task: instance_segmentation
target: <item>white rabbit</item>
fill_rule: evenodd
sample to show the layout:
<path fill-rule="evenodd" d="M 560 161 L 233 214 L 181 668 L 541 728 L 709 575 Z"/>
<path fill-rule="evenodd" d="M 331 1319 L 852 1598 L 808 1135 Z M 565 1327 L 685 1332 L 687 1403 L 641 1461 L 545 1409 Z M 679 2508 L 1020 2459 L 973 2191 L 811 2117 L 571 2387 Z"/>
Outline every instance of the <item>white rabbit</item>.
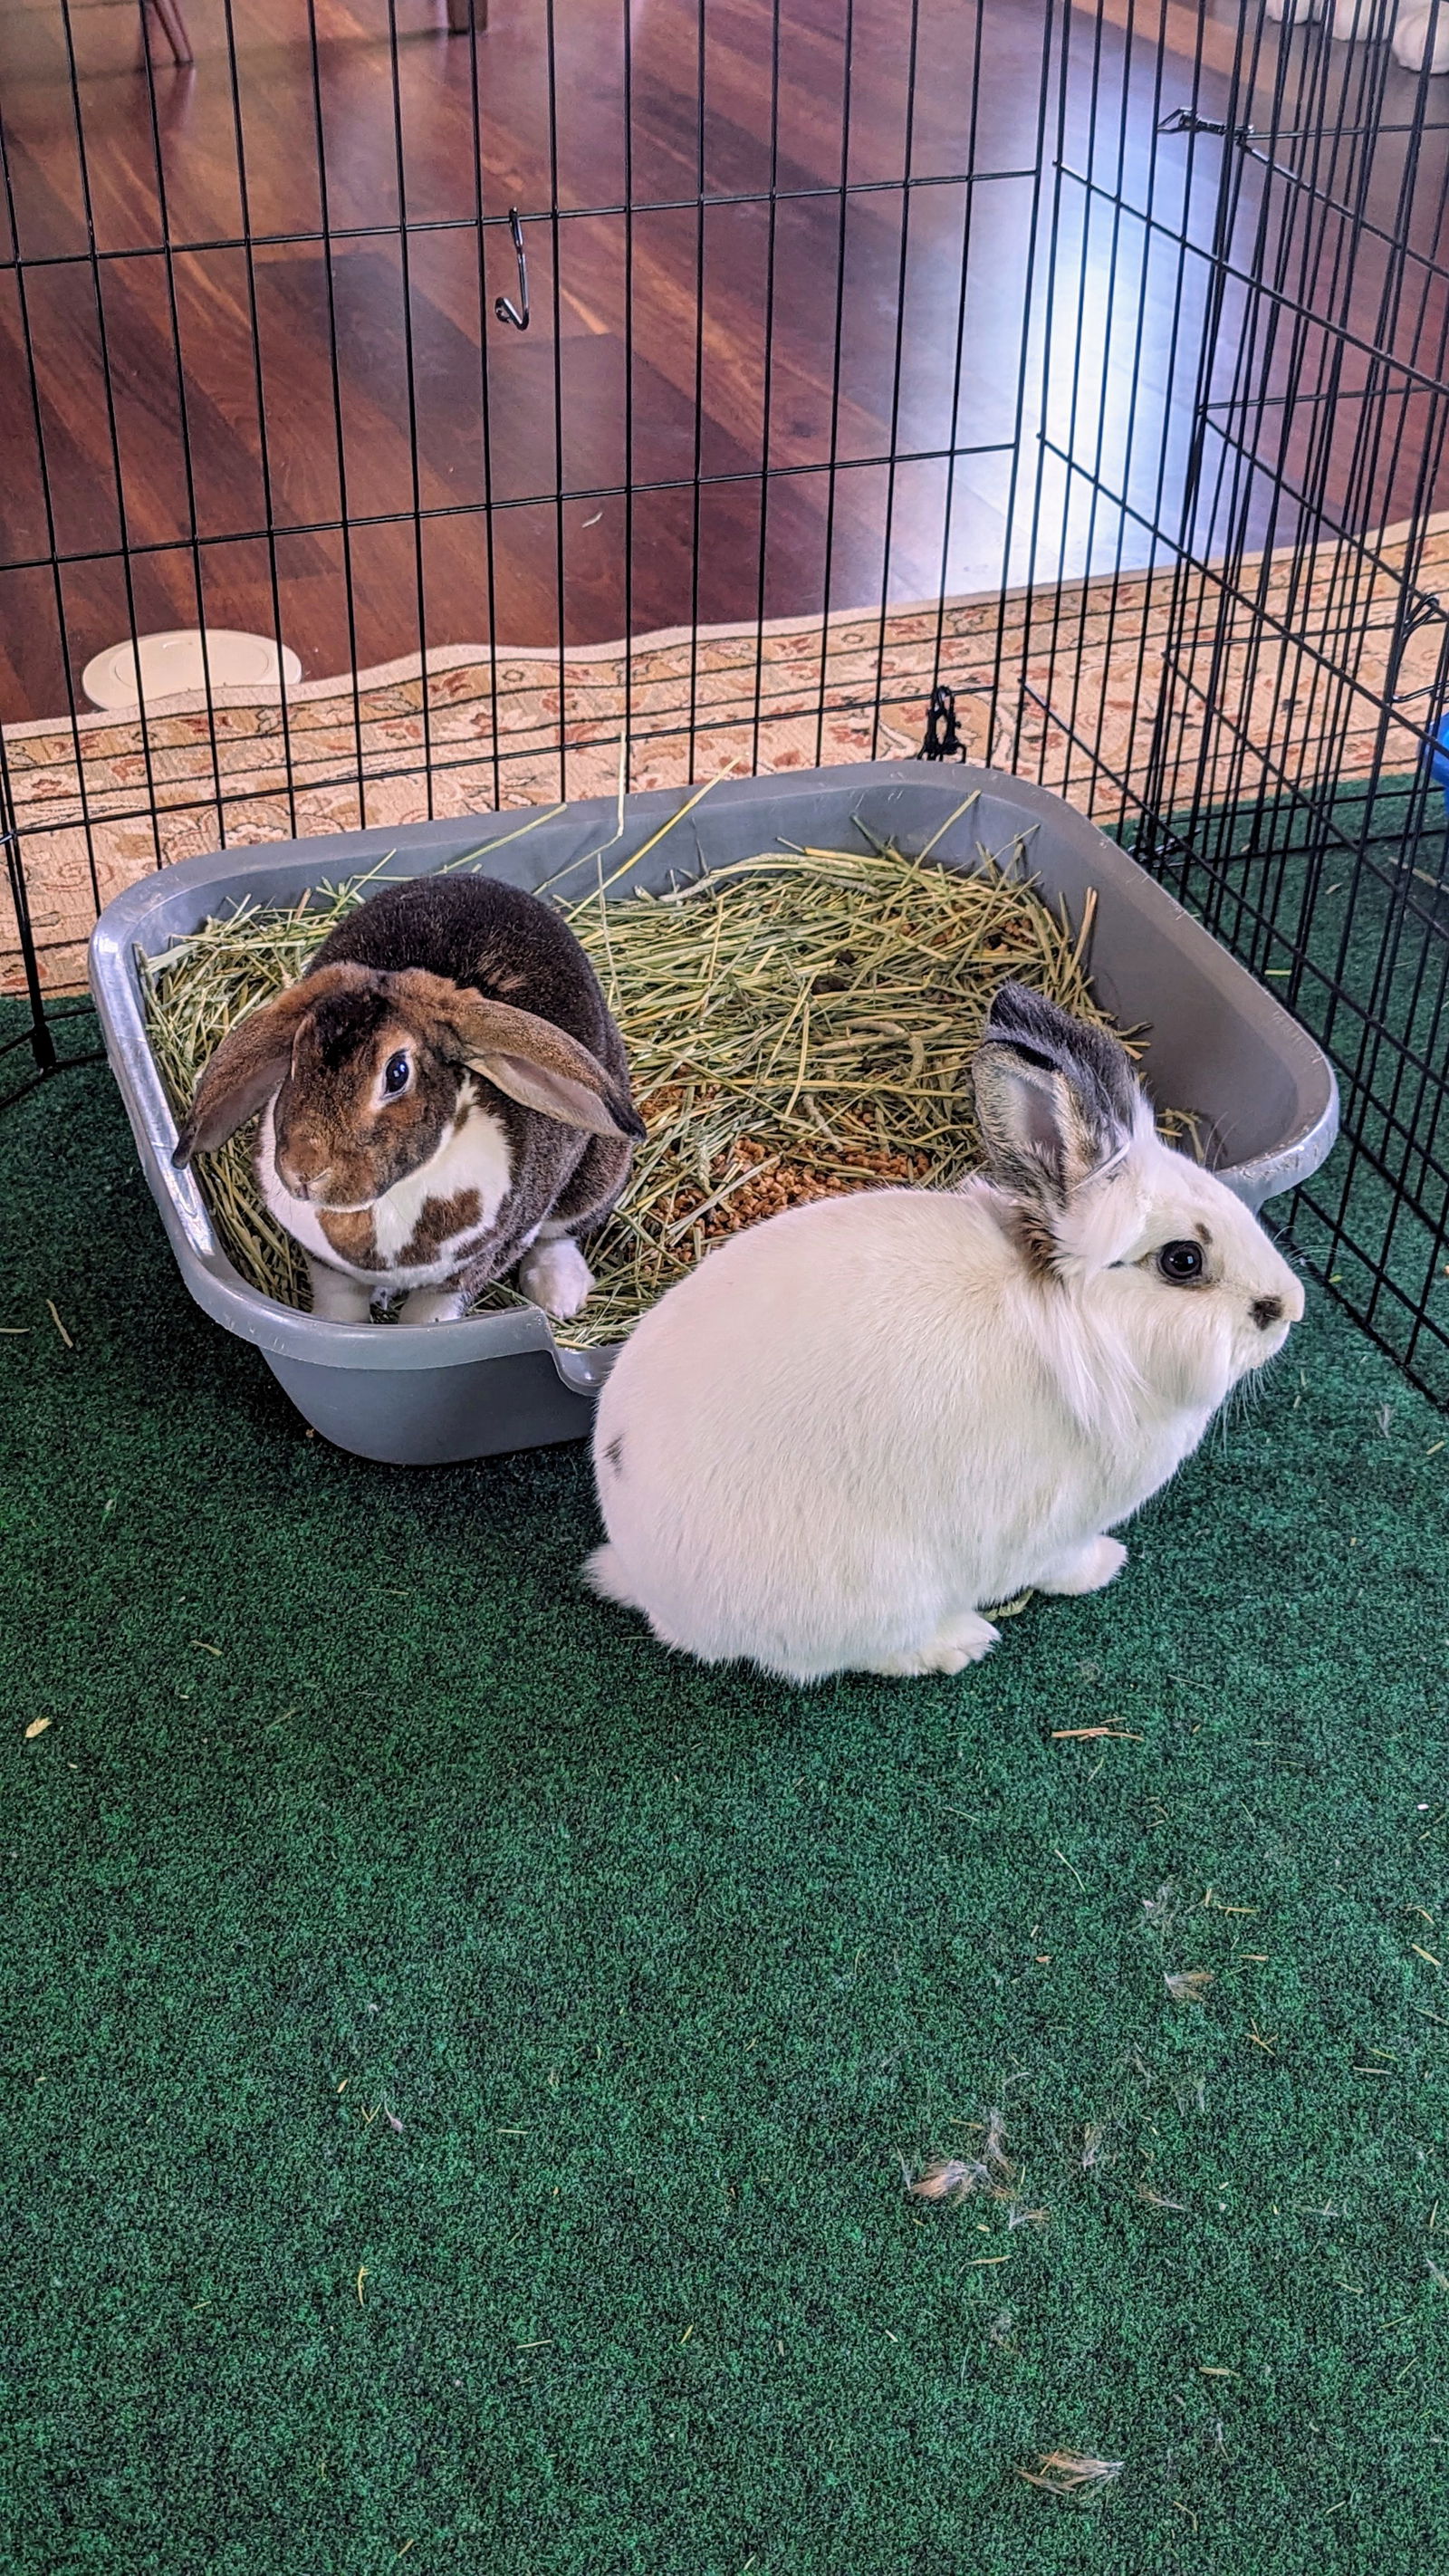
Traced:
<path fill-rule="evenodd" d="M 586 1570 L 597 1592 L 643 1611 L 660 1641 L 711 1662 L 743 1657 L 796 1682 L 854 1668 L 901 1675 L 959 1671 L 998 1641 L 984 1610 L 1025 1590 L 1083 1594 L 1111 1581 L 1127 1552 L 1108 1531 L 1138 1508 L 1190 1454 L 1235 1381 L 1277 1352 L 1304 1305 L 1299 1281 L 1252 1216 L 1224 1185 L 1162 1142 L 1124 1050 L 1040 997 L 1008 983 L 996 996 L 972 1072 L 989 1171 L 955 1192 L 893 1190 L 846 1196 L 791 1210 L 722 1244 L 640 1321 L 604 1386 L 593 1455 L 607 1539 Z"/>

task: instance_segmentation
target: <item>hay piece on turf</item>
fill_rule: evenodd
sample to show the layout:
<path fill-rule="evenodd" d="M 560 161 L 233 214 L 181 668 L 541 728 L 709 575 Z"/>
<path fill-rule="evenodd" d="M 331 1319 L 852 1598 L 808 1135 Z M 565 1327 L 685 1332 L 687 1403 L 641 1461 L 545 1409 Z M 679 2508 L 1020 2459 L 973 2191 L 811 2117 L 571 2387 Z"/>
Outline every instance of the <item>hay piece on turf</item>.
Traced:
<path fill-rule="evenodd" d="M 1192 1970 L 1164 1974 L 1164 1985 L 1171 1998 L 1178 2003 L 1201 2003 L 1205 1998 L 1207 1988 L 1215 1981 L 1214 1972 L 1204 1969 Z"/>
<path fill-rule="evenodd" d="M 1125 2463 L 1075 2451 L 1059 2449 L 1039 2456 L 1034 2467 L 1020 2467 L 1019 2474 L 1030 2484 L 1060 2498 L 1105 2491 L 1122 2473 Z"/>

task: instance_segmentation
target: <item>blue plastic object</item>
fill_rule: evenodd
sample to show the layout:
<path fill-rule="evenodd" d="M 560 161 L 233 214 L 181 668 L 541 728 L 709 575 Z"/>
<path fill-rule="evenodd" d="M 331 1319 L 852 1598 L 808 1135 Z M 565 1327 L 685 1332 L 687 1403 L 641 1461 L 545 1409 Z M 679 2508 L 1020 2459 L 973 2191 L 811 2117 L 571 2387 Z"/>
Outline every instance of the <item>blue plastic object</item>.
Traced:
<path fill-rule="evenodd" d="M 1435 748 L 1429 753 L 1430 775 L 1431 783 L 1440 788 L 1445 794 L 1446 821 L 1449 821 L 1449 710 L 1439 718 L 1434 735 Z"/>

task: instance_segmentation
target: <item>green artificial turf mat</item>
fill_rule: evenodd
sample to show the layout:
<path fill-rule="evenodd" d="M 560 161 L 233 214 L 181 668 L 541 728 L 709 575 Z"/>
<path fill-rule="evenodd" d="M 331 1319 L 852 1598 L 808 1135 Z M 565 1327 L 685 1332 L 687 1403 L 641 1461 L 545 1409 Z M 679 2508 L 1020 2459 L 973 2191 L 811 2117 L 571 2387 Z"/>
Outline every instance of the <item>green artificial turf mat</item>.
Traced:
<path fill-rule="evenodd" d="M 789 1687 L 673 1662 L 576 1580 L 596 1525 L 579 1449 L 425 1473 L 365 1466 L 310 1439 L 253 1352 L 208 1325 L 180 1288 L 105 1071 L 65 1074 L 0 1119 L 3 1557 L 4 2224 L 0 2247 L 0 2562 L 7 2571 L 407 2576 L 1022 2576 L 1430 2570 L 1449 2552 L 1449 2188 L 1443 2072 L 1449 2040 L 1449 1428 L 1320 1292 L 1269 1382 L 1141 1519 L 1127 1576 L 1103 1597 L 1030 1606 L 988 1664 L 958 1680 Z M 904 2197 L 901 2166 L 970 2148 L 990 2106 L 1003 2110 L 1025 2225 L 999 2200 L 924 2210 Z M 1096 2503 L 1056 2502 L 1017 2472 L 1060 2446 L 1125 2464 Z M 1173 2002 L 1165 1973 L 1211 1970 L 1203 2004 Z"/>

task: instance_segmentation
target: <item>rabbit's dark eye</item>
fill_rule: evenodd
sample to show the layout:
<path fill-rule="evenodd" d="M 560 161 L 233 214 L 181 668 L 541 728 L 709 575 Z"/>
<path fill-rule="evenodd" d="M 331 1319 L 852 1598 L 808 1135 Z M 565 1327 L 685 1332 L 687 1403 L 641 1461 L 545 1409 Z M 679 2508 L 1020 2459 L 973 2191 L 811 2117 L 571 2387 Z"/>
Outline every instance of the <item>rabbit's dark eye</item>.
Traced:
<path fill-rule="evenodd" d="M 1193 1241 L 1181 1240 L 1168 1243 L 1159 1249 L 1156 1259 L 1159 1274 L 1170 1283 L 1179 1284 L 1195 1281 L 1203 1275 L 1204 1257 L 1201 1246 Z"/>
<path fill-rule="evenodd" d="M 385 1094 L 395 1096 L 402 1093 L 407 1086 L 410 1070 L 410 1061 L 406 1052 L 399 1051 L 388 1060 L 383 1073 L 383 1086 Z"/>

